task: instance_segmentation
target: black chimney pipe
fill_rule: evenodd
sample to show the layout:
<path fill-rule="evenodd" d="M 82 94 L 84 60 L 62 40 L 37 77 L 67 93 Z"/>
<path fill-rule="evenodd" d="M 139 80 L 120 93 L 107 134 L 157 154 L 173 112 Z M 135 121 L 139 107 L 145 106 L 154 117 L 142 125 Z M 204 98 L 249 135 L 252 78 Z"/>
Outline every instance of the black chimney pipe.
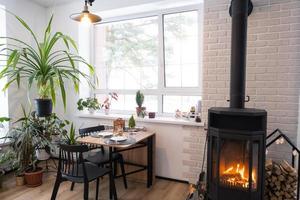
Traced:
<path fill-rule="evenodd" d="M 249 0 L 232 0 L 230 10 L 230 14 L 232 17 L 232 23 L 231 52 L 231 67 L 230 90 L 230 108 L 244 108 L 245 102 L 245 90 L 246 68 L 246 59 L 247 37 L 247 23 L 248 17 L 251 13 L 253 8 L 252 2 Z"/>

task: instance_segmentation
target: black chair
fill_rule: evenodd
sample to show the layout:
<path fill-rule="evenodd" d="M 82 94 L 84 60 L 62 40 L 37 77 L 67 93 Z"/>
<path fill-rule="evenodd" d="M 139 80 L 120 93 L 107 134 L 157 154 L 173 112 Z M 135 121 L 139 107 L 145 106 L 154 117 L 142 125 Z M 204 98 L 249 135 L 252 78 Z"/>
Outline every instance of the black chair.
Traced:
<path fill-rule="evenodd" d="M 85 162 L 83 158 L 83 153 L 89 151 L 88 145 L 60 145 L 59 161 L 57 175 L 56 179 L 51 198 L 51 200 L 55 200 L 59 189 L 60 183 L 64 181 L 70 181 L 73 183 L 84 183 L 84 190 L 83 199 L 88 200 L 89 186 L 89 182 L 96 180 L 96 200 L 98 199 L 99 187 L 99 178 L 109 174 L 110 184 L 110 191 L 114 200 L 117 200 L 117 195 L 113 175 L 111 170 L 107 168 L 101 168 L 94 164 L 89 162 Z"/>
<path fill-rule="evenodd" d="M 91 150 L 99 148 L 101 150 L 99 151 L 94 152 L 90 151 L 84 154 L 84 159 L 90 162 L 97 164 L 98 166 L 102 166 L 106 164 L 109 164 L 110 160 L 109 159 L 109 154 L 108 152 L 104 150 L 103 146 L 101 146 L 89 145 L 90 149 Z M 112 154 L 112 162 L 116 163 L 117 161 L 120 165 L 121 173 L 122 175 L 125 189 L 127 189 L 127 182 L 125 172 L 124 164 L 124 160 L 122 154 L 116 152 Z M 97 132 L 105 130 L 105 128 L 102 124 L 98 126 L 91 127 L 80 129 L 79 128 L 79 133 L 81 137 L 87 136 L 94 132 Z M 115 164 L 114 171 L 114 178 L 116 175 L 116 166 Z M 71 188 L 71 190 L 73 189 L 74 185 L 74 183 Z"/>

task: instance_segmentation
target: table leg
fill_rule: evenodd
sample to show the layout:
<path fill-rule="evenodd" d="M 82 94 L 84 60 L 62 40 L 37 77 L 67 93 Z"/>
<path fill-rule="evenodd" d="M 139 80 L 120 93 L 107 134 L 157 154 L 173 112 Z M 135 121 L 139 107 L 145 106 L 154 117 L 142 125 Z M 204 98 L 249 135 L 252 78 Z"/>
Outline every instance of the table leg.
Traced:
<path fill-rule="evenodd" d="M 147 188 L 151 187 L 152 185 L 153 179 L 152 181 L 153 177 L 153 136 L 152 136 L 147 139 Z"/>

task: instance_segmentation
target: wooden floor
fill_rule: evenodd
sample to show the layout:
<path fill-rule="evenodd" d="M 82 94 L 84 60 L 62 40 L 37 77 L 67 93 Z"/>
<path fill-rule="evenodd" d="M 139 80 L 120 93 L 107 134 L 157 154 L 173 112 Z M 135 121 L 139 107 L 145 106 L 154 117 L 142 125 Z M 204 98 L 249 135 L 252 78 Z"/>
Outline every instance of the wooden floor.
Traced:
<path fill-rule="evenodd" d="M 145 184 L 141 183 L 137 183 L 130 181 L 128 183 L 128 189 L 125 191 L 123 183 L 121 179 L 117 179 L 116 184 L 118 195 L 118 199 L 123 200 L 184 200 L 187 194 L 188 186 L 187 184 L 164 180 L 162 179 L 156 179 L 156 181 L 152 188 L 147 189 Z M 15 179 L 13 174 L 6 175 L 4 179 L 3 187 L 0 191 L 0 200 L 49 200 L 51 196 L 56 174 L 52 172 L 44 173 L 44 182 L 41 186 L 34 188 L 29 188 L 25 186 L 15 186 Z M 65 182 L 61 184 L 56 200 L 79 200 L 83 199 L 83 185 L 79 184 L 75 185 L 74 191 L 70 191 L 70 182 Z M 108 182 L 106 178 L 100 181 L 100 200 L 108 200 Z M 96 183 L 92 182 L 90 185 L 89 199 L 95 199 L 95 189 Z"/>

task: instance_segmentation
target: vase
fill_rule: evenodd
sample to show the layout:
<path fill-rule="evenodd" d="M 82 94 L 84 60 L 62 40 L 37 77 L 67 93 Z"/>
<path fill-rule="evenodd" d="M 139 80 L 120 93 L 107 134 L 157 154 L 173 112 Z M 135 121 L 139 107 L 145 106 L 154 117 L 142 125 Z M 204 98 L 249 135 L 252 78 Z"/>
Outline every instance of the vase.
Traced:
<path fill-rule="evenodd" d="M 146 114 L 146 107 L 136 107 L 136 112 L 138 117 L 144 118 Z"/>
<path fill-rule="evenodd" d="M 105 109 L 105 115 L 109 115 L 109 113 L 110 109 L 106 108 Z"/>

